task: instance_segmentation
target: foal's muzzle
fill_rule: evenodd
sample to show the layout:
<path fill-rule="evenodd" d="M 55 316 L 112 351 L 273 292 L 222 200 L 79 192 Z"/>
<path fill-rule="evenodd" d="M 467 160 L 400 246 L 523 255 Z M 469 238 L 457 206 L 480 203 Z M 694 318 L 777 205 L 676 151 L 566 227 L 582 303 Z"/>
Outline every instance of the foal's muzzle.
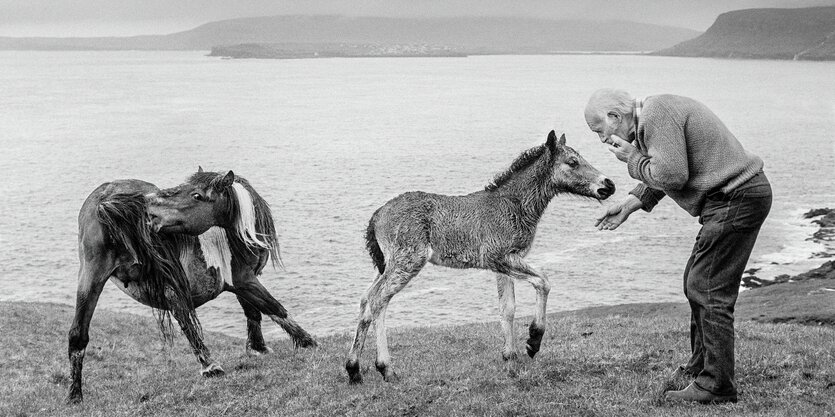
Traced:
<path fill-rule="evenodd" d="M 606 199 L 615 193 L 615 185 L 610 179 L 606 178 L 603 182 L 603 187 L 597 189 L 596 191 L 598 195 L 601 200 L 605 200 Z"/>

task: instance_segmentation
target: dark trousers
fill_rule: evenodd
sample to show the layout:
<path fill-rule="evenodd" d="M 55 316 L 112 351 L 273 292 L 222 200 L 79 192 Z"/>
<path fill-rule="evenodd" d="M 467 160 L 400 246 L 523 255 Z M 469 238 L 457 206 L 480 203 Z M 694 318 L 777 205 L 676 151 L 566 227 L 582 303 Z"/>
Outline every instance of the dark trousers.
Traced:
<path fill-rule="evenodd" d="M 762 224 L 771 209 L 772 193 L 770 184 L 764 173 L 760 173 L 728 194 L 716 193 L 710 194 L 699 219 L 702 225 L 684 273 L 684 291 L 691 308 L 691 346 L 692 356 L 685 370 L 696 376 L 695 382 L 700 388 L 719 395 L 737 394 L 734 382 L 734 309 L 738 295 L 741 278 Z"/>

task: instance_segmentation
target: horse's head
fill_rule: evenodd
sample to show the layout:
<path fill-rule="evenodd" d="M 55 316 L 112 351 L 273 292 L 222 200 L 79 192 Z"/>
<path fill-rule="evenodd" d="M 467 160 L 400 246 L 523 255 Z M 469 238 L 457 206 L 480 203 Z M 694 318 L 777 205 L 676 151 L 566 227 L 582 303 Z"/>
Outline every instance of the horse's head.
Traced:
<path fill-rule="evenodd" d="M 146 195 L 152 228 L 158 232 L 198 235 L 203 233 L 213 226 L 228 227 L 230 223 L 229 214 L 233 196 L 231 189 L 235 181 L 235 175 L 231 170 L 224 174 L 204 172 L 201 167 L 198 172 L 190 177 L 186 182 L 177 186 Z"/>
<path fill-rule="evenodd" d="M 603 200 L 615 193 L 615 184 L 590 164 L 572 148 L 566 145 L 566 141 L 564 133 L 558 140 L 553 129 L 549 134 L 545 145 L 552 156 L 551 179 L 558 192 L 567 192 Z"/>

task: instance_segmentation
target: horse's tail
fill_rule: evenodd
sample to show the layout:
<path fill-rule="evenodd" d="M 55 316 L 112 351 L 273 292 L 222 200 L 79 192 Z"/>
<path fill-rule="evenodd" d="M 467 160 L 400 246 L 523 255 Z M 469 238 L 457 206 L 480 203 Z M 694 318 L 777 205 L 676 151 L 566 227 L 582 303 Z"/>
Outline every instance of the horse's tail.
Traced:
<path fill-rule="evenodd" d="M 382 251 L 376 238 L 375 229 L 375 219 L 377 214 L 376 211 L 369 222 L 366 232 L 366 247 L 371 257 L 373 262 L 381 275 L 385 270 L 385 259 Z"/>
<path fill-rule="evenodd" d="M 170 340 L 173 336 L 171 314 L 177 317 L 184 332 L 200 335 L 202 331 L 191 299 L 189 282 L 185 271 L 179 261 L 179 248 L 175 238 L 167 239 L 160 235 L 152 232 L 148 224 L 149 216 L 147 212 L 145 197 L 140 193 L 118 193 L 110 196 L 100 202 L 96 209 L 97 219 L 103 226 L 110 240 L 124 248 L 133 259 L 133 265 L 139 268 L 142 283 L 141 288 L 146 299 L 154 308 L 154 313 L 164 338 Z"/>

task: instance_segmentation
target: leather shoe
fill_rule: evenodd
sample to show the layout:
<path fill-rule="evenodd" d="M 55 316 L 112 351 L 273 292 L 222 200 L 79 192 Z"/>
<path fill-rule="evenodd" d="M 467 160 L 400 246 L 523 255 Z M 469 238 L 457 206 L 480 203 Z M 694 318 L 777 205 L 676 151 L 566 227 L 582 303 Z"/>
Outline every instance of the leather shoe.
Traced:
<path fill-rule="evenodd" d="M 690 383 L 685 389 L 677 391 L 670 391 L 666 392 L 666 399 L 691 402 L 696 402 L 704 404 L 713 403 L 725 403 L 729 402 L 733 403 L 737 402 L 737 394 L 725 395 L 717 395 L 700 388 L 694 383 Z"/>
<path fill-rule="evenodd" d="M 679 366 L 668 376 L 670 377 L 666 379 L 656 388 L 654 398 L 658 401 L 663 400 L 666 392 L 676 390 L 682 390 L 695 379 L 696 376 L 686 370 L 685 366 Z"/>

